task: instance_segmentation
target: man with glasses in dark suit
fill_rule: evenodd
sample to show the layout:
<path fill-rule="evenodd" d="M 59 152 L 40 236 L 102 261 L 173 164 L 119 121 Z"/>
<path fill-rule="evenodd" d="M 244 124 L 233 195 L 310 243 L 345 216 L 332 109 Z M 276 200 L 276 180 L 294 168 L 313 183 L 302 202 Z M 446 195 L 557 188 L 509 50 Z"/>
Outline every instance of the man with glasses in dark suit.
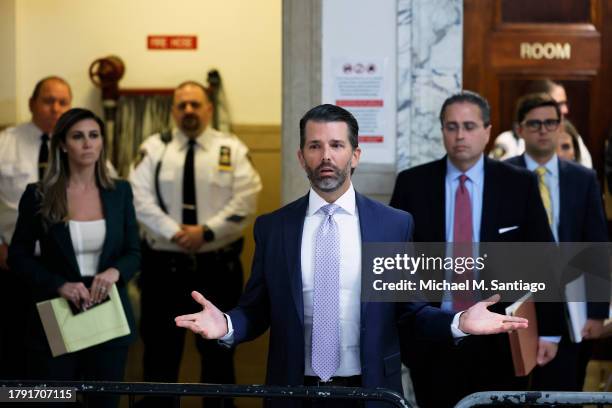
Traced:
<path fill-rule="evenodd" d="M 600 189 L 595 171 L 578 164 L 558 158 L 556 151 L 563 125 L 563 118 L 559 104 L 547 94 L 528 94 L 519 100 L 517 112 L 518 133 L 525 142 L 526 151 L 523 155 L 512 158 L 506 162 L 529 170 L 538 175 L 540 193 L 546 212 L 548 222 L 557 242 L 608 242 L 607 225 L 603 208 Z M 563 335 L 560 339 L 558 356 L 551 364 L 544 367 L 536 368 L 532 380 L 532 388 L 537 390 L 582 391 L 592 340 L 600 336 L 603 329 L 603 323 L 609 313 L 609 304 L 605 302 L 587 302 L 586 307 L 586 320 L 581 331 L 582 339 L 571 336 L 567 326 L 563 329 Z M 566 305 L 569 319 L 579 321 L 573 309 L 579 302 Z M 600 262 L 593 265 L 597 269 L 604 267 L 603 274 L 607 273 L 607 260 L 603 257 Z M 588 270 L 587 279 L 591 278 L 598 271 Z"/>

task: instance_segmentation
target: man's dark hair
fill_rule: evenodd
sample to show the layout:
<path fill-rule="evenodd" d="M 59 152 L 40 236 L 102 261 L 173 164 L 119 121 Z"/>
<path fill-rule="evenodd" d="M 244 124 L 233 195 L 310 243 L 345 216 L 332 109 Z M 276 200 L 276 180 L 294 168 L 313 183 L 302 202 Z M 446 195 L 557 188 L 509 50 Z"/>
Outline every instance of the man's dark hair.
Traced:
<path fill-rule="evenodd" d="M 301 119 L 299 124 L 300 132 L 300 149 L 304 148 L 306 136 L 305 131 L 306 125 L 308 121 L 319 122 L 343 122 L 347 124 L 348 130 L 348 138 L 353 150 L 358 147 L 358 136 L 359 128 L 358 123 L 354 116 L 348 111 L 338 106 L 330 104 L 323 104 L 310 109 Z"/>
<path fill-rule="evenodd" d="M 553 107 L 557 114 L 557 118 L 561 119 L 561 112 L 558 104 L 548 93 L 533 93 L 522 96 L 518 101 L 517 105 L 515 118 L 517 123 L 522 123 L 526 115 L 532 110 L 541 107 Z"/>
<path fill-rule="evenodd" d="M 72 93 L 71 88 L 67 81 L 62 78 L 58 76 L 49 76 L 44 78 L 43 78 L 36 83 L 33 91 L 31 95 L 30 100 L 33 101 L 37 99 L 44 84 L 48 81 L 57 81 L 65 85 L 68 89 L 70 96 L 71 97 L 72 97 Z"/>
<path fill-rule="evenodd" d="M 486 99 L 477 93 L 468 90 L 464 90 L 459 93 L 453 95 L 446 99 L 441 107 L 439 119 L 442 126 L 444 125 L 444 117 L 446 109 L 452 104 L 461 103 L 469 103 L 477 106 L 480 111 L 482 120 L 486 129 L 490 124 L 490 106 Z"/>

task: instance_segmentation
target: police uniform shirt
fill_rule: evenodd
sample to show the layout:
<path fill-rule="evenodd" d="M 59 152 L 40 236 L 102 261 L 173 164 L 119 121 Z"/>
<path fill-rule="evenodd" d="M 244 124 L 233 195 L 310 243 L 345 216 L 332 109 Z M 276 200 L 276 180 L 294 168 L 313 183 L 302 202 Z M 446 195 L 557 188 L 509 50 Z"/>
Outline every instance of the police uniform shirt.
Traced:
<path fill-rule="evenodd" d="M 17 219 L 19 201 L 28 184 L 38 182 L 38 159 L 40 148 L 42 131 L 31 122 L 6 129 L 0 133 L 0 237 L 2 242 L 10 243 Z"/>
<path fill-rule="evenodd" d="M 490 151 L 489 157 L 499 160 L 505 160 L 509 158 L 517 156 L 523 153 L 525 149 L 524 139 L 515 137 L 512 131 L 505 131 L 496 137 L 494 144 L 494 148 Z"/>
<path fill-rule="evenodd" d="M 220 132 L 209 127 L 196 138 L 194 161 L 197 214 L 198 224 L 208 226 L 214 233 L 214 241 L 203 244 L 198 252 L 205 252 L 221 248 L 241 237 L 244 229 L 256 209 L 257 194 L 261 189 L 260 177 L 252 165 L 247 155 L 248 149 L 236 136 Z M 134 202 L 138 219 L 144 227 L 145 239 L 154 250 L 185 251 L 170 239 L 179 231 L 182 218 L 182 193 L 184 164 L 189 140 L 180 130 L 174 129 L 170 143 L 164 144 L 160 134 L 156 134 L 146 139 L 141 146 L 139 159 L 133 166 L 130 173 L 130 179 L 134 192 Z M 163 211 L 158 199 L 155 186 L 156 166 L 161 162 L 158 180 L 160 196 L 168 213 Z"/>

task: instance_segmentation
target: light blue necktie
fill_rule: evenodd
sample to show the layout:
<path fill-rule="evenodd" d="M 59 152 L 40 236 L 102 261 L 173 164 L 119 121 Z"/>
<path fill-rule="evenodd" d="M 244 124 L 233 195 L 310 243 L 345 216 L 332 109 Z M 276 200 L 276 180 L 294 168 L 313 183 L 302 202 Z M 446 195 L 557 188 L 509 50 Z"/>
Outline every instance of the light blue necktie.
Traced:
<path fill-rule="evenodd" d="M 325 381 L 332 377 L 340 365 L 339 293 L 340 251 L 339 227 L 333 218 L 334 212 L 340 207 L 335 204 L 324 205 L 320 210 L 325 216 L 316 234 L 315 249 L 315 262 L 313 306 L 312 353 L 312 367 L 315 374 Z"/>

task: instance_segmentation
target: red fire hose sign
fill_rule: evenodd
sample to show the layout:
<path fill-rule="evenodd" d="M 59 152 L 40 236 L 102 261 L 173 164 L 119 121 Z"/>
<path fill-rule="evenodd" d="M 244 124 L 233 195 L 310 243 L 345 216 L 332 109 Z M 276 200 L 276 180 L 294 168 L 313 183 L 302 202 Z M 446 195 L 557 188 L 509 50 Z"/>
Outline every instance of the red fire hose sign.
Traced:
<path fill-rule="evenodd" d="M 170 36 L 166 35 L 149 35 L 147 38 L 147 48 L 150 50 L 197 50 L 197 36 L 189 35 L 174 35 Z"/>

